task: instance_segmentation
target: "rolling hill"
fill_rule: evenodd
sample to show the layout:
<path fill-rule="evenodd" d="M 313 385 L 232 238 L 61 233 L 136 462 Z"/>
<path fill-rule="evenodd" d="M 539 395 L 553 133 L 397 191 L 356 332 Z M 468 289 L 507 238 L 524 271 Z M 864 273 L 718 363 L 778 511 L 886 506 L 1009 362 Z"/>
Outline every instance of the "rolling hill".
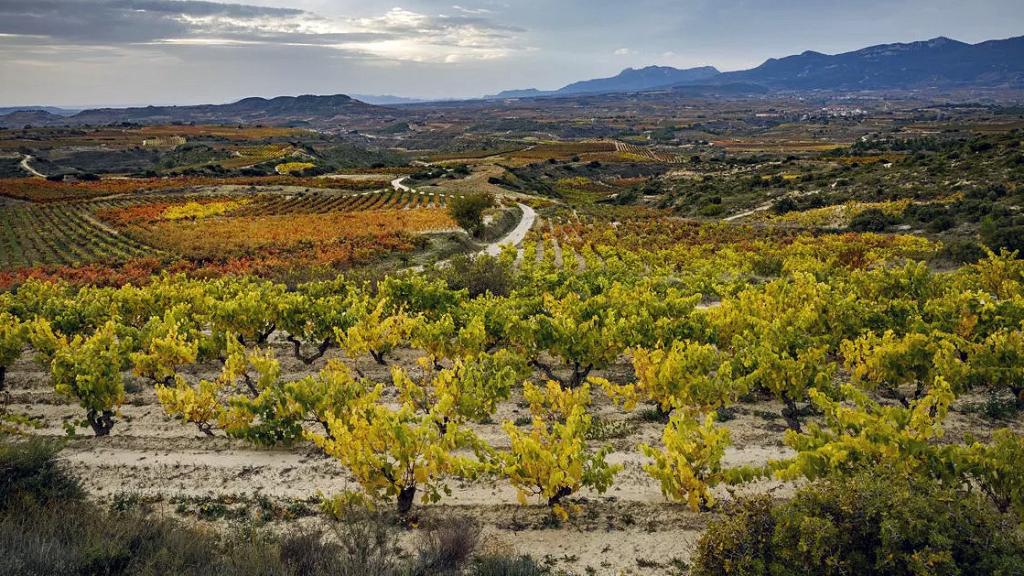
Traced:
<path fill-rule="evenodd" d="M 326 96 L 304 95 L 295 97 L 285 96 L 268 99 L 252 97 L 228 104 L 184 106 L 152 106 L 132 108 L 105 108 L 86 110 L 68 117 L 36 112 L 30 113 L 32 122 L 25 122 L 29 117 L 28 113 L 18 112 L 0 117 L 0 126 L 21 126 L 27 123 L 38 125 L 68 124 L 75 125 L 102 125 L 126 122 L 150 124 L 195 123 L 229 124 L 233 123 L 262 124 L 281 126 L 305 126 L 387 118 L 394 116 L 395 110 L 365 103 L 345 95 L 330 95 Z"/>
<path fill-rule="evenodd" d="M 534 89 L 505 91 L 491 97 L 496 98 L 522 98 L 544 96 L 572 96 L 577 95 L 645 91 L 649 89 L 710 80 L 721 73 L 715 68 L 710 66 L 687 69 L 679 69 L 662 66 L 650 66 L 638 69 L 628 68 L 613 77 L 588 80 L 573 83 L 554 91 L 542 91 Z"/>

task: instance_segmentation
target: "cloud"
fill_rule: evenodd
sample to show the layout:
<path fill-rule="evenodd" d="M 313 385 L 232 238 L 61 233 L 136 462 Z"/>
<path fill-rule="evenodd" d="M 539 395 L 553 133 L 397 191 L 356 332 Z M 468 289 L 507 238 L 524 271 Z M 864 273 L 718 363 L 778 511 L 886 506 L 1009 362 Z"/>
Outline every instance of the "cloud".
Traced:
<path fill-rule="evenodd" d="M 631 49 L 627 48 L 619 48 L 614 51 L 614 55 L 619 56 L 628 56 L 637 53 Z"/>
<path fill-rule="evenodd" d="M 480 15 L 493 13 L 491 12 L 493 11 L 485 8 L 472 8 L 464 7 L 457 4 L 452 6 L 452 9 L 465 14 Z"/>
<path fill-rule="evenodd" d="M 524 30 L 494 23 L 485 16 L 486 10 L 455 7 L 460 14 L 451 16 L 426 14 L 398 8 L 370 17 L 326 17 L 306 10 L 191 0 L 0 0 L 0 42 L 10 45 L 35 44 L 32 39 L 43 38 L 53 46 L 207 46 L 243 47 L 252 45 L 311 46 L 349 53 L 356 56 L 419 62 L 447 63 L 501 58 L 521 48 L 518 38 Z"/>

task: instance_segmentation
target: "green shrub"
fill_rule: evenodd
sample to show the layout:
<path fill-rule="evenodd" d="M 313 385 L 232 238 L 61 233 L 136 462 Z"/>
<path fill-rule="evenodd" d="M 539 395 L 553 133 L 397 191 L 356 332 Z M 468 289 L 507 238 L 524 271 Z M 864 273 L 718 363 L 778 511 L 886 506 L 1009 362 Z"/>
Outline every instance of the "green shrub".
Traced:
<path fill-rule="evenodd" d="M 869 208 L 855 215 L 850 221 L 849 228 L 854 231 L 861 232 L 880 232 L 885 231 L 888 227 L 896 222 L 893 217 L 876 208 Z"/>
<path fill-rule="evenodd" d="M 714 217 L 722 215 L 725 211 L 725 207 L 721 204 L 709 203 L 702 206 L 699 210 L 699 215 L 706 217 Z"/>
<path fill-rule="evenodd" d="M 448 211 L 457 224 L 474 237 L 478 237 L 484 232 L 483 215 L 484 211 L 494 206 L 495 202 L 493 195 L 486 193 L 474 193 L 466 195 L 450 197 L 448 203 Z"/>
<path fill-rule="evenodd" d="M 496 555 L 492 556 L 488 555 L 477 558 L 469 572 L 470 576 L 541 576 L 549 573 L 538 564 L 534 560 L 527 556 L 513 557 Z"/>
<path fill-rule="evenodd" d="M 985 249 L 973 240 L 955 239 L 944 243 L 943 247 L 937 255 L 937 258 L 958 264 L 972 264 L 985 257 Z"/>
<path fill-rule="evenodd" d="M 767 498 L 748 500 L 725 518 L 713 523 L 700 540 L 690 576 L 733 575 L 753 576 L 842 575 L 1017 575 L 1024 574 L 1024 532 L 1016 518 L 998 513 L 987 500 L 979 496 L 940 486 L 933 480 L 877 471 L 851 477 L 823 480 L 801 489 L 791 502 L 773 505 Z"/>
<path fill-rule="evenodd" d="M 507 296 L 513 288 L 514 271 L 511 265 L 498 258 L 487 255 L 473 256 L 459 255 L 452 258 L 440 273 L 451 290 L 467 290 L 470 297 L 475 298 L 487 293 L 497 296 Z"/>
<path fill-rule="evenodd" d="M 27 502 L 45 504 L 54 501 L 80 498 L 82 491 L 77 479 L 65 471 L 57 458 L 62 445 L 56 441 L 37 438 L 30 438 L 22 440 L 11 439 L 0 443 L 0 511 L 15 505 L 21 505 Z"/>

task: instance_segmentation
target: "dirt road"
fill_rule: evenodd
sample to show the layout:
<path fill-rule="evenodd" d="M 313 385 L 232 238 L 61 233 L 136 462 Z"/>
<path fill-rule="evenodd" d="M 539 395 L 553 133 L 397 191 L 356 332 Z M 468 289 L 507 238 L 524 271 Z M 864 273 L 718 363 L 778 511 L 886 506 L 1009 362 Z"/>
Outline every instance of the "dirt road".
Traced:
<path fill-rule="evenodd" d="M 20 167 L 34 176 L 40 178 L 46 178 L 46 175 L 42 174 L 32 167 L 29 162 L 34 158 L 29 155 L 25 155 L 20 163 Z"/>

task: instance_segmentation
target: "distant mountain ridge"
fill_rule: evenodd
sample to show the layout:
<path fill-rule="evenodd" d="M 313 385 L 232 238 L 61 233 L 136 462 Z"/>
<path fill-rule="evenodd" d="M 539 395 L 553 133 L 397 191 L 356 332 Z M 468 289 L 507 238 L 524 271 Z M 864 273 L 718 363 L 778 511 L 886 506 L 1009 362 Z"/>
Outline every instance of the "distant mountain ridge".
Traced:
<path fill-rule="evenodd" d="M 810 51 L 778 59 L 770 59 L 754 69 L 722 73 L 710 66 L 686 69 L 658 66 L 624 70 L 616 76 L 575 82 L 557 90 L 509 90 L 488 98 L 580 97 L 607 94 L 671 90 L 679 94 L 714 96 L 760 95 L 772 91 L 832 91 L 1000 88 L 1024 90 L 1024 36 L 970 44 L 943 37 L 918 42 L 885 44 L 833 55 Z M 267 99 L 254 97 L 228 104 L 185 106 L 158 106 L 90 109 L 75 113 L 66 110 L 43 107 L 0 108 L 0 127 L 17 128 L 27 125 L 99 125 L 129 122 L 152 124 L 182 122 L 226 124 L 262 124 L 282 126 L 333 126 L 359 121 L 384 122 L 402 114 L 399 109 L 367 103 L 343 94 L 290 96 Z M 401 103 L 404 99 L 381 96 L 380 102 Z"/>
<path fill-rule="evenodd" d="M 0 107 L 0 115 L 6 115 L 19 112 L 44 112 L 55 115 L 64 116 L 69 116 L 81 111 L 79 110 L 70 109 L 48 106 L 16 106 L 14 107 Z"/>
<path fill-rule="evenodd" d="M 708 66 L 686 69 L 680 69 L 664 66 L 649 66 L 641 69 L 627 68 L 614 77 L 587 80 L 576 82 L 553 91 L 542 91 L 534 89 L 504 91 L 489 98 L 521 98 L 545 96 L 563 96 L 641 91 L 656 88 L 711 79 L 721 74 L 716 68 Z"/>
<path fill-rule="evenodd" d="M 341 119 L 355 115 L 360 116 L 381 114 L 385 109 L 358 101 L 348 96 L 339 94 L 323 96 L 309 95 L 291 97 L 285 96 L 268 99 L 257 97 L 249 97 L 230 104 L 183 106 L 151 106 L 138 108 L 86 110 L 69 118 L 72 123 L 97 124 L 126 121 L 150 123 L 169 122 L 232 122 L 247 123 L 262 122 L 276 124 L 299 124 L 315 120 Z"/>
<path fill-rule="evenodd" d="M 867 90 L 967 87 L 1024 87 L 1024 37 L 988 41 L 973 45 L 943 37 L 924 41 L 878 45 L 846 53 L 828 55 L 810 51 L 779 59 L 771 59 L 751 70 L 725 73 L 716 78 L 715 82 L 747 82 L 760 84 L 774 89 L 793 90 Z"/>
<path fill-rule="evenodd" d="M 353 94 L 350 96 L 359 101 L 374 105 L 384 106 L 422 103 L 429 102 L 432 100 L 426 99 L 388 95 L 375 95 Z"/>
<path fill-rule="evenodd" d="M 686 83 L 693 83 L 713 78 L 721 74 L 716 68 L 709 66 L 686 69 L 679 69 L 663 66 L 651 66 L 639 69 L 627 68 L 615 77 L 583 81 L 570 84 L 559 90 L 559 94 L 572 94 L 637 91 Z"/>
<path fill-rule="evenodd" d="M 971 44 L 943 37 L 918 42 L 883 44 L 845 53 L 830 55 L 812 51 L 777 59 L 770 59 L 750 70 L 719 73 L 714 67 L 686 69 L 653 66 L 639 69 L 628 68 L 615 77 L 577 82 L 552 92 L 533 89 L 504 91 L 490 98 L 524 98 L 550 96 L 569 96 L 586 93 L 636 92 L 690 85 L 754 85 L 773 90 L 901 90 L 925 88 L 993 87 L 1024 88 L 1024 36 Z"/>
<path fill-rule="evenodd" d="M 19 127 L 26 124 L 41 125 L 67 124 L 72 125 L 100 125 L 127 122 L 150 124 L 171 123 L 226 123 L 282 125 L 300 126 L 317 123 L 340 122 L 357 118 L 363 119 L 390 116 L 393 112 L 387 108 L 368 104 L 344 95 L 321 95 L 285 96 L 268 99 L 257 97 L 246 98 L 233 103 L 185 106 L 155 106 L 124 108 L 103 108 L 86 110 L 70 116 L 58 116 L 44 111 L 32 112 L 16 112 L 0 116 L 0 126 Z"/>

